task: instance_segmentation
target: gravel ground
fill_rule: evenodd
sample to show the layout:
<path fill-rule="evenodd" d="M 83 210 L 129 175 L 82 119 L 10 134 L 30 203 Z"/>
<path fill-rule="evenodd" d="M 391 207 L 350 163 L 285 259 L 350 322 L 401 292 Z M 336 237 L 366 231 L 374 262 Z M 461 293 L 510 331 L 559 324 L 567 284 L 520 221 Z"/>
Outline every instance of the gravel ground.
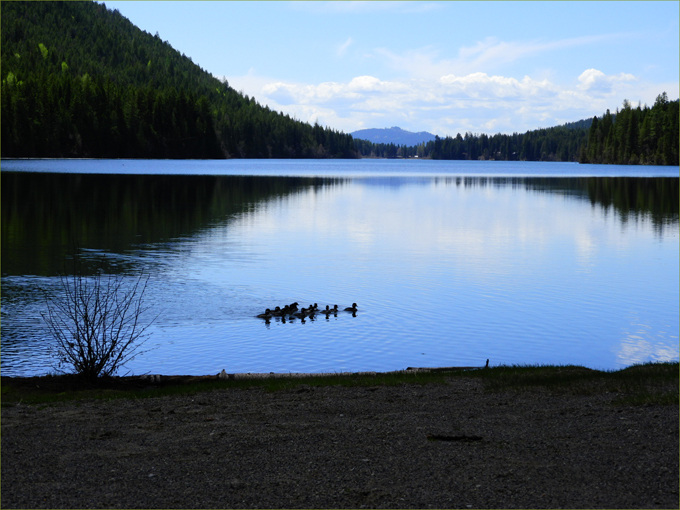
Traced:
<path fill-rule="evenodd" d="M 202 394 L 134 400 L 94 400 L 48 405 L 17 405 L 2 407 L 2 508 L 303 508 L 679 508 L 679 406 L 618 407 L 610 404 L 615 395 L 557 396 L 539 391 L 485 393 L 477 379 L 456 378 L 445 384 L 362 387 L 306 387 L 270 393 L 261 389 L 219 390 Z"/>

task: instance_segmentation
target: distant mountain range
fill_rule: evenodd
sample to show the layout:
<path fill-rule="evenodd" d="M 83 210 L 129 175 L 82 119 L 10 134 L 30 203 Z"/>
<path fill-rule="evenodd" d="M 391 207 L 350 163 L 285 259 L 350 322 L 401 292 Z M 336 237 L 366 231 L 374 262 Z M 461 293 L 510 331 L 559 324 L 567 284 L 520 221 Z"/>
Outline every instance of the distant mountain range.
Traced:
<path fill-rule="evenodd" d="M 436 136 L 428 132 L 421 132 L 415 133 L 404 130 L 398 127 L 392 127 L 390 128 L 364 129 L 350 133 L 354 139 L 366 140 L 378 144 L 390 144 L 412 146 L 418 145 L 424 142 L 434 141 Z"/>

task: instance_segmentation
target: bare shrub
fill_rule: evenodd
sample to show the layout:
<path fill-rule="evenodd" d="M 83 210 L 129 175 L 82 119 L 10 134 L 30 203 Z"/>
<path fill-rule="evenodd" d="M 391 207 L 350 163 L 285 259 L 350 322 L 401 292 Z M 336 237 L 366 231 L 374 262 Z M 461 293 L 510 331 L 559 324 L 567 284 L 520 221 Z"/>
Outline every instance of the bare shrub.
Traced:
<path fill-rule="evenodd" d="M 114 375 L 120 367 L 142 353 L 139 349 L 144 343 L 147 336 L 145 332 L 155 319 L 144 320 L 149 307 L 144 307 L 143 300 L 150 276 L 142 273 L 131 282 L 120 275 L 103 274 L 103 261 L 97 273 L 90 277 L 83 275 L 78 257 L 74 257 L 74 270 L 72 275 L 61 276 L 60 296 L 46 297 L 47 311 L 41 314 L 49 331 L 56 341 L 54 352 L 56 360 L 56 370 L 66 372 L 65 367 L 88 380 L 93 381 L 100 377 Z"/>

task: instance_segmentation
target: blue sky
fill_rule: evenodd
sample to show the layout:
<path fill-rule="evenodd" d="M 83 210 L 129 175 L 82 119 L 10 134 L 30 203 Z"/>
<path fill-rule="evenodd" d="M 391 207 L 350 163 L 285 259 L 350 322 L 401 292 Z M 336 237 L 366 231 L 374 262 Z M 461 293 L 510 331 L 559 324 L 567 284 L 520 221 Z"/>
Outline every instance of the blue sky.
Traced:
<path fill-rule="evenodd" d="M 143 30 L 159 36 L 216 77 L 226 78 L 231 86 L 278 111 L 350 133 L 359 129 L 398 126 L 411 131 L 428 131 L 441 136 L 472 133 L 513 133 L 589 118 L 620 107 L 624 99 L 652 106 L 657 95 L 666 90 L 670 99 L 677 99 L 680 93 L 679 1 L 573 2 L 284 2 L 116 1 L 107 3 Z"/>

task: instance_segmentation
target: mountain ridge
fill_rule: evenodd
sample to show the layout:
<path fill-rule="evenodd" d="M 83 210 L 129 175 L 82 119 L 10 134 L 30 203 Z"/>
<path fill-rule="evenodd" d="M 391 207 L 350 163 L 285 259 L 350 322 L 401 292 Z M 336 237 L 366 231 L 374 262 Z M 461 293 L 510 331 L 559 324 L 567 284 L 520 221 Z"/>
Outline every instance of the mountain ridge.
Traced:
<path fill-rule="evenodd" d="M 411 132 L 396 126 L 389 128 L 368 128 L 355 131 L 350 133 L 354 139 L 366 140 L 375 143 L 402 145 L 413 146 L 435 140 L 435 135 L 425 131 L 417 132 Z"/>

